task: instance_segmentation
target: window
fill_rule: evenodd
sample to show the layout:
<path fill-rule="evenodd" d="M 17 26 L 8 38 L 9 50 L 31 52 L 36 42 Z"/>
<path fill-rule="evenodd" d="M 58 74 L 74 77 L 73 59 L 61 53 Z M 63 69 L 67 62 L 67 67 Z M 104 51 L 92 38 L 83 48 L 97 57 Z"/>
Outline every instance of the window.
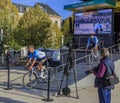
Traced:
<path fill-rule="evenodd" d="M 19 6 L 19 11 L 22 12 L 23 12 L 23 10 L 22 6 Z"/>
<path fill-rule="evenodd" d="M 58 21 L 54 21 L 56 22 L 54 23 L 58 25 Z"/>

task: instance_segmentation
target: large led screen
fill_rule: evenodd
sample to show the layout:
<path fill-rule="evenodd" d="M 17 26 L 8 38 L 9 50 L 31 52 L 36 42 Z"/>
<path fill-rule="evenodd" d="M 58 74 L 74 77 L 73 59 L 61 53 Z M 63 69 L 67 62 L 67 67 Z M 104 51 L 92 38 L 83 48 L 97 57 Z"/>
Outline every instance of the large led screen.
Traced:
<path fill-rule="evenodd" d="M 112 30 L 113 18 L 113 10 L 111 9 L 105 9 L 103 10 L 91 11 L 87 12 L 75 13 L 74 16 L 74 33 L 75 35 L 88 34 L 112 34 Z"/>

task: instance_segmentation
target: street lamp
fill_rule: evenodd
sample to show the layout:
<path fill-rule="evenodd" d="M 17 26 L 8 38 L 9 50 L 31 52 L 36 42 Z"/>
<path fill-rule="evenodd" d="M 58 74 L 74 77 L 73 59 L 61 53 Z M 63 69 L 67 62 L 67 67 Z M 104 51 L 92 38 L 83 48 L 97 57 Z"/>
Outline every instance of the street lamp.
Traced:
<path fill-rule="evenodd" d="M 61 49 L 63 47 L 64 43 L 64 36 L 62 34 L 61 41 Z"/>
<path fill-rule="evenodd" d="M 2 58 L 1 57 L 2 61 L 3 64 L 3 29 L 1 29 L 0 36 L 0 50 L 1 54 L 0 54 Z"/>
<path fill-rule="evenodd" d="M 1 29 L 1 41 L 3 41 L 3 29 Z"/>

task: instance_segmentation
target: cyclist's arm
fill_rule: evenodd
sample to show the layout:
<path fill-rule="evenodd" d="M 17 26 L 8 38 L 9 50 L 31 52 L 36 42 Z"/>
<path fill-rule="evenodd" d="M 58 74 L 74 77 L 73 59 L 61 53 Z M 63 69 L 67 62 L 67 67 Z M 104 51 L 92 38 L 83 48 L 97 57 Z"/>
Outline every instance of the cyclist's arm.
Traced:
<path fill-rule="evenodd" d="M 33 59 L 32 63 L 29 68 L 31 70 L 36 62 L 36 61 L 38 57 L 38 53 L 35 49 L 33 56 L 34 59 Z"/>
<path fill-rule="evenodd" d="M 25 67 L 27 67 L 30 63 L 31 61 L 31 57 L 26 64 Z"/>
<path fill-rule="evenodd" d="M 29 68 L 31 70 L 36 62 L 36 60 L 35 58 Z"/>
<path fill-rule="evenodd" d="M 87 46 L 86 48 L 87 50 L 90 45 L 90 38 L 88 38 Z"/>
<path fill-rule="evenodd" d="M 95 48 L 99 47 L 98 46 L 98 41 L 97 37 L 93 38 L 95 39 Z"/>
<path fill-rule="evenodd" d="M 32 59 L 32 54 L 30 52 L 29 57 L 29 59 L 25 66 L 26 67 L 31 63 Z"/>

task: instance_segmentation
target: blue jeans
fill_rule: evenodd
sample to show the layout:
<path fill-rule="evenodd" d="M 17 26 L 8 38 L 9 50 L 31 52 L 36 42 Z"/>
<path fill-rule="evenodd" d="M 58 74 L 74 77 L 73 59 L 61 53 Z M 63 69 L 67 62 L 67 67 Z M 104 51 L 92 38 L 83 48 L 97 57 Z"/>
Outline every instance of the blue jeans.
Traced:
<path fill-rule="evenodd" d="M 111 103 L 111 89 L 103 88 L 98 88 L 98 93 L 99 99 L 99 103 Z"/>

